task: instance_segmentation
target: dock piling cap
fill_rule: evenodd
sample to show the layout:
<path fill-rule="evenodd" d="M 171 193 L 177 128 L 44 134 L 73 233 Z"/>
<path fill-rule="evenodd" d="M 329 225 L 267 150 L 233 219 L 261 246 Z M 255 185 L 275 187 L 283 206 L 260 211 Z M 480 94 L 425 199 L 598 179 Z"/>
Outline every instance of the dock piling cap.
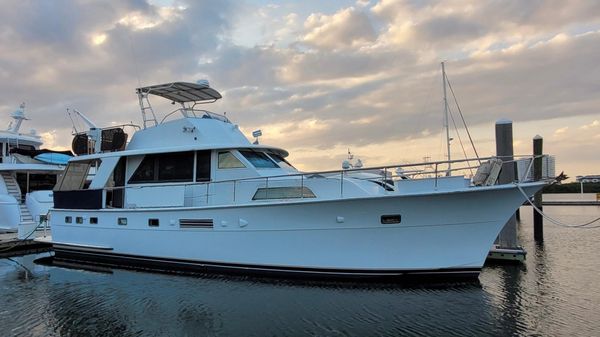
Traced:
<path fill-rule="evenodd" d="M 532 139 L 537 140 L 542 139 L 544 138 L 539 135 L 537 135 Z"/>
<path fill-rule="evenodd" d="M 512 124 L 512 121 L 508 119 L 502 118 L 496 121 L 496 125 L 507 124 Z"/>

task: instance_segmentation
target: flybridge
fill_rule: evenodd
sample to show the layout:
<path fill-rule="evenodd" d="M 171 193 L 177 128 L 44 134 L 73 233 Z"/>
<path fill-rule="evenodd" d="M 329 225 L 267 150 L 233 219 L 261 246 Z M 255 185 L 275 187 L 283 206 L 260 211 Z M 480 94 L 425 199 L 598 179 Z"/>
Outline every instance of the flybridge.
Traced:
<path fill-rule="evenodd" d="M 176 112 L 181 112 L 184 117 L 195 117 L 219 119 L 225 122 L 229 122 L 225 116 L 217 114 L 204 110 L 195 109 L 195 105 L 215 102 L 222 97 L 220 93 L 214 89 L 210 87 L 208 81 L 201 80 L 195 83 L 185 82 L 176 82 L 137 88 L 136 92 L 138 96 L 139 102 L 144 124 L 144 128 L 154 125 L 155 126 L 159 124 L 153 109 L 148 98 L 149 95 L 159 96 L 170 100 L 173 104 L 178 103 L 181 107 L 166 115 L 161 121 L 161 123 L 169 116 Z"/>

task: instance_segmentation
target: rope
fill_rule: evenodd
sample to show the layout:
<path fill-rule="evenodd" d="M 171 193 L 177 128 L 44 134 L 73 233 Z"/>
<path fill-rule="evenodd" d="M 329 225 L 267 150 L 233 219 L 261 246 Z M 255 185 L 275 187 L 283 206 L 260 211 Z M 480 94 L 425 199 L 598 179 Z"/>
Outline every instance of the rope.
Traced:
<path fill-rule="evenodd" d="M 446 75 L 446 81 L 448 85 L 454 99 L 456 105 L 458 109 L 459 114 L 461 118 L 469 139 L 472 147 L 476 156 L 479 160 L 479 156 L 473 141 L 467 125 L 463 115 L 461 109 L 449 80 L 447 74 Z M 481 160 L 480 163 L 481 165 Z"/>
<path fill-rule="evenodd" d="M 460 134 L 456 123 L 452 113 L 452 111 L 449 106 L 448 109 L 448 111 L 455 129 L 459 142 L 466 160 L 469 167 L 471 166 L 470 162 L 467 155 L 464 145 L 460 136 Z M 470 168 L 469 169 L 471 176 L 473 176 L 473 172 L 471 168 Z"/>
<path fill-rule="evenodd" d="M 585 229 L 600 228 L 600 225 L 592 226 L 588 226 L 600 220 L 600 217 L 588 222 L 582 224 L 572 225 L 563 223 L 547 215 L 532 202 L 529 197 L 521 187 L 519 184 L 515 184 L 519 190 L 525 197 L 528 203 L 532 206 L 535 211 L 541 215 L 545 219 L 558 226 L 568 228 L 581 228 Z"/>
<path fill-rule="evenodd" d="M 35 233 L 35 232 L 43 222 L 43 221 L 40 216 L 40 221 L 38 225 L 34 227 L 34 229 L 24 238 L 17 241 L 12 245 L 0 250 L 0 254 L 2 252 L 9 251 L 22 244 L 32 235 Z"/>

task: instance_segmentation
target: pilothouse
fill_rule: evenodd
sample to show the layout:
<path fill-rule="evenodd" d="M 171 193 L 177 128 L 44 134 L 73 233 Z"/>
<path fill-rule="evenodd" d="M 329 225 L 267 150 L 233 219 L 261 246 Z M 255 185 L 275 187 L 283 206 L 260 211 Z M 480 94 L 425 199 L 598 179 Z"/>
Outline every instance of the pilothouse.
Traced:
<path fill-rule="evenodd" d="M 514 184 L 477 186 L 464 176 L 439 177 L 437 170 L 442 163 L 435 163 L 434 178 L 410 179 L 393 175 L 399 168 L 416 166 L 420 164 L 306 173 L 298 171 L 287 159 L 288 152 L 280 148 L 249 141 L 227 117 L 199 107 L 223 97 L 205 81 L 196 83 L 177 82 L 136 89 L 143 119 L 143 128 L 130 137 L 123 131 L 91 129 L 78 137 L 78 157 L 72 159 L 55 186 L 54 207 L 51 213 L 52 239 L 57 259 L 71 259 L 118 265 L 191 269 L 203 272 L 213 271 L 351 278 L 379 278 L 438 273 L 450 276 L 477 276 L 490 247 L 505 222 L 525 198 L 521 191 L 531 194 L 545 184 L 538 182 L 518 182 Z M 158 118 L 150 101 L 151 96 L 164 97 L 178 107 Z M 453 170 L 460 170 L 460 161 L 453 161 Z"/>

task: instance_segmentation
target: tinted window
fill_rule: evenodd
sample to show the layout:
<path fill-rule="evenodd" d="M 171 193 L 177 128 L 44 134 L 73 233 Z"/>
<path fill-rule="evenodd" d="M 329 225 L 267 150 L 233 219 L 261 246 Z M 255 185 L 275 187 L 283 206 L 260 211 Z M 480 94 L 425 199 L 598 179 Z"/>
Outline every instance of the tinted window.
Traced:
<path fill-rule="evenodd" d="M 243 168 L 246 166 L 230 152 L 229 151 L 227 152 L 219 152 L 218 157 L 218 167 L 219 169 L 230 168 Z"/>
<path fill-rule="evenodd" d="M 192 181 L 193 175 L 193 152 L 177 152 L 170 153 L 146 155 L 130 179 L 128 183 L 172 182 Z"/>
<path fill-rule="evenodd" d="M 75 162 L 70 162 L 67 167 L 62 173 L 53 190 L 60 191 L 78 190 L 83 188 L 85 183 L 90 166 L 93 163 L 90 161 L 79 161 Z"/>
<path fill-rule="evenodd" d="M 157 156 L 158 164 L 158 181 L 192 181 L 193 177 L 193 161 L 194 159 L 193 152 L 178 152 L 176 153 L 161 154 Z"/>
<path fill-rule="evenodd" d="M 252 199 L 254 200 L 275 199 L 307 198 L 316 198 L 315 194 L 307 187 L 275 187 L 271 188 L 259 188 L 256 192 Z"/>
<path fill-rule="evenodd" d="M 278 168 L 279 166 L 265 154 L 261 152 L 257 152 L 248 150 L 242 150 L 238 152 L 240 152 L 251 164 L 257 168 Z"/>
<path fill-rule="evenodd" d="M 155 174 L 155 157 L 152 155 L 147 155 L 142 161 L 130 179 L 128 183 L 137 183 L 152 182 L 156 179 Z"/>
<path fill-rule="evenodd" d="M 280 155 L 272 152 L 270 152 L 269 155 L 280 167 L 284 168 L 288 168 L 295 169 L 289 162 Z"/>
<path fill-rule="evenodd" d="M 197 151 L 196 158 L 196 181 L 210 181 L 211 157 L 211 151 L 209 150 L 207 151 Z"/>

